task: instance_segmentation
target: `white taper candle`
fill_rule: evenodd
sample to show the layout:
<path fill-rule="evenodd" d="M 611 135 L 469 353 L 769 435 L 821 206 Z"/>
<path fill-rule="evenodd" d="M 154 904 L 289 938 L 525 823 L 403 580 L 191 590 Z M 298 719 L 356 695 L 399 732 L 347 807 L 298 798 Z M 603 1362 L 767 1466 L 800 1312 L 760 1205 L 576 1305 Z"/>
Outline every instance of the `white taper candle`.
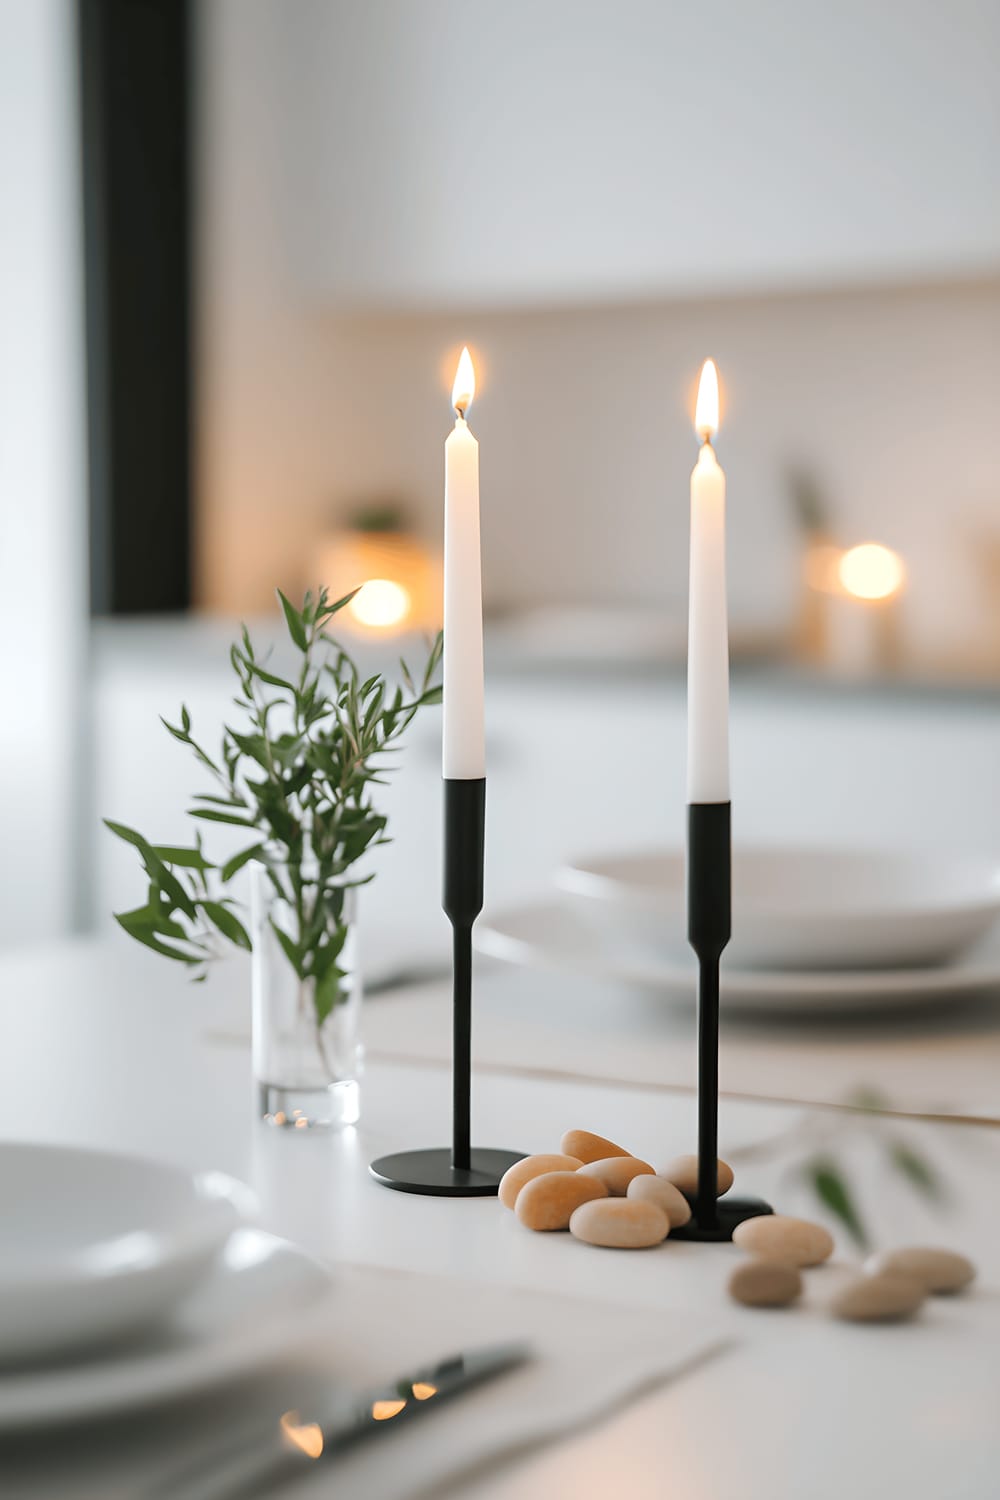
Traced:
<path fill-rule="evenodd" d="M 726 582 L 726 478 L 710 442 L 718 428 L 718 376 L 713 360 L 706 360 L 700 380 L 695 425 L 703 444 L 691 478 L 689 613 L 687 694 L 688 712 L 687 798 L 689 803 L 717 803 L 729 801 L 729 662 Z"/>
<path fill-rule="evenodd" d="M 467 347 L 460 357 L 452 398 L 458 417 L 445 445 L 444 628 L 443 677 L 443 776 L 456 779 L 477 779 L 485 776 L 484 691 L 479 483 L 479 445 L 467 425 L 466 414 L 475 390 L 474 370 Z"/>

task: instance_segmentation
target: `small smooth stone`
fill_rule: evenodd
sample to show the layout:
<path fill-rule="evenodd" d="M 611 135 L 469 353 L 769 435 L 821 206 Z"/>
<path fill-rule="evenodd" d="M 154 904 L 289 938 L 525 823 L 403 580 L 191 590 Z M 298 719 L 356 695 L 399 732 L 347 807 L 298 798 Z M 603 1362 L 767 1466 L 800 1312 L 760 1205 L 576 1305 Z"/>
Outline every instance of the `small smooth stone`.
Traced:
<path fill-rule="evenodd" d="M 786 1306 L 800 1295 L 802 1288 L 802 1277 L 797 1268 L 783 1263 L 755 1258 L 738 1266 L 733 1272 L 727 1285 L 730 1297 L 744 1305 L 754 1307 L 779 1307 Z"/>
<path fill-rule="evenodd" d="M 665 1213 L 654 1204 L 623 1198 L 607 1198 L 599 1201 L 585 1203 L 574 1211 L 569 1222 L 570 1232 L 578 1239 L 593 1246 L 633 1249 L 647 1248 L 660 1244 L 669 1234 L 669 1221 Z"/>
<path fill-rule="evenodd" d="M 660 1174 L 683 1192 L 695 1194 L 698 1186 L 698 1157 L 694 1155 L 684 1155 L 676 1158 L 663 1168 Z M 734 1179 L 733 1169 L 721 1159 L 717 1160 L 717 1192 L 720 1197 L 732 1186 Z"/>
<path fill-rule="evenodd" d="M 655 1203 L 667 1216 L 672 1230 L 690 1221 L 692 1211 L 689 1202 L 674 1184 L 659 1176 L 638 1175 L 628 1185 L 627 1198 L 634 1200 Z"/>
<path fill-rule="evenodd" d="M 910 1247 L 877 1253 L 865 1263 L 865 1270 L 870 1274 L 902 1274 L 914 1277 L 921 1282 L 928 1294 L 953 1294 L 965 1288 L 975 1277 L 976 1271 L 972 1262 L 957 1252 L 927 1247 Z"/>
<path fill-rule="evenodd" d="M 830 1310 L 836 1318 L 852 1321 L 882 1321 L 901 1320 L 914 1314 L 923 1302 L 925 1294 L 923 1281 L 897 1272 L 883 1275 L 863 1275 L 844 1288 L 830 1304 Z"/>
<path fill-rule="evenodd" d="M 580 1174 L 597 1178 L 605 1184 L 610 1196 L 624 1197 L 632 1181 L 641 1175 L 653 1175 L 653 1167 L 647 1163 L 630 1156 L 613 1156 L 608 1158 L 588 1163 L 580 1168 Z"/>
<path fill-rule="evenodd" d="M 560 1148 L 563 1153 L 576 1157 L 585 1164 L 617 1156 L 626 1157 L 632 1155 L 628 1151 L 604 1137 L 582 1130 L 570 1130 L 563 1135 Z"/>
<path fill-rule="evenodd" d="M 561 1154 L 535 1154 L 522 1159 L 511 1166 L 500 1180 L 498 1195 L 500 1202 L 513 1211 L 519 1191 L 529 1181 L 541 1175 L 557 1171 L 575 1171 L 582 1165 L 578 1158 Z"/>
<path fill-rule="evenodd" d="M 607 1198 L 607 1188 L 598 1178 L 584 1177 L 577 1171 L 555 1171 L 533 1178 L 518 1193 L 515 1208 L 516 1217 L 528 1228 L 537 1231 L 555 1231 L 568 1229 L 573 1211 L 592 1200 Z"/>
<path fill-rule="evenodd" d="M 834 1248 L 834 1239 L 823 1226 L 804 1220 L 782 1215 L 762 1215 L 744 1221 L 737 1226 L 733 1233 L 733 1242 L 744 1250 L 768 1260 L 798 1267 L 806 1267 L 819 1264 L 830 1256 Z"/>

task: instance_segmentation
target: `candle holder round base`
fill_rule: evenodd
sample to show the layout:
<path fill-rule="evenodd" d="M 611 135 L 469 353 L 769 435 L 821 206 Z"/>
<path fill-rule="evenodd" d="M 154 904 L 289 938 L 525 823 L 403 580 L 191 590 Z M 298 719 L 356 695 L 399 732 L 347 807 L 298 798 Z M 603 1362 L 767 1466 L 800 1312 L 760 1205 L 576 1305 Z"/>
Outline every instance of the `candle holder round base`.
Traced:
<path fill-rule="evenodd" d="M 721 1242 L 730 1241 L 737 1226 L 746 1220 L 754 1217 L 773 1214 L 773 1208 L 763 1200 L 751 1197 L 741 1198 L 724 1198 L 717 1200 L 712 1223 L 698 1223 L 696 1201 L 694 1195 L 685 1194 L 693 1209 L 692 1218 L 684 1225 L 671 1229 L 670 1239 L 688 1240 L 702 1242 Z"/>
<path fill-rule="evenodd" d="M 496 1196 L 501 1178 L 512 1165 L 523 1159 L 523 1153 L 494 1149 L 473 1149 L 470 1154 L 470 1167 L 465 1169 L 452 1166 L 452 1152 L 448 1147 L 400 1152 L 376 1159 L 369 1165 L 372 1176 L 384 1186 L 402 1192 L 430 1196 L 459 1197 Z"/>

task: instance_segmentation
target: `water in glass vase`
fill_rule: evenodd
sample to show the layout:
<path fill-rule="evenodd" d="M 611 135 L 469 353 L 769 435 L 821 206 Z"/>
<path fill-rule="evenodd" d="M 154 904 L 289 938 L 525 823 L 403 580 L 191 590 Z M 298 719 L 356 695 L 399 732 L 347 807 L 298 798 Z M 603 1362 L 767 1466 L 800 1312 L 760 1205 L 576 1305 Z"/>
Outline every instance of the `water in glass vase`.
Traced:
<path fill-rule="evenodd" d="M 320 889 L 314 876 L 285 867 L 256 865 L 251 868 L 252 1002 L 253 1064 L 263 1118 L 273 1125 L 289 1128 L 336 1127 L 356 1123 L 360 1112 L 360 1068 L 359 1017 L 363 986 L 358 962 L 357 890 L 330 885 Z"/>

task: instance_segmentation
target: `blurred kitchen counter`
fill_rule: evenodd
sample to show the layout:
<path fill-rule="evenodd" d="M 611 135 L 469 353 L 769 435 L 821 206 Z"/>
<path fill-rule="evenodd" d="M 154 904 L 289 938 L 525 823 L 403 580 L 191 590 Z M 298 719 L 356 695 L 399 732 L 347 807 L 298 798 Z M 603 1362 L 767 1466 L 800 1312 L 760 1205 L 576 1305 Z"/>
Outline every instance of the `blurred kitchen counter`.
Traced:
<path fill-rule="evenodd" d="M 904 681 L 847 683 L 758 659 L 734 662 L 732 717 L 734 828 L 737 841 L 953 847 L 1000 852 L 1000 685 L 975 689 Z M 683 662 L 677 657 L 554 661 L 515 643 L 502 628 L 488 639 L 488 781 L 487 902 L 495 908 L 545 890 L 552 868 L 571 853 L 681 842 L 685 818 L 685 694 Z M 100 620 L 93 630 L 92 848 L 87 857 L 92 913 L 97 926 L 141 898 L 141 876 L 131 852 L 100 829 L 99 817 L 112 816 L 162 841 L 191 841 L 184 813 L 203 781 L 191 756 L 168 736 L 158 720 L 187 703 L 197 732 L 211 747 L 233 698 L 227 647 L 237 631 L 228 618 Z M 395 779 L 383 796 L 393 843 L 380 851 L 379 879 L 364 892 L 368 966 L 379 971 L 440 956 L 448 936 L 440 905 L 440 718 L 430 709 L 415 721 Z M 362 643 L 355 650 L 363 670 L 391 669 L 401 652 L 415 665 L 422 658 L 423 642 Z M 279 620 L 251 624 L 261 651 L 273 640 L 277 669 L 286 652 Z M 229 829 L 208 832 L 208 850 L 230 853 Z"/>

